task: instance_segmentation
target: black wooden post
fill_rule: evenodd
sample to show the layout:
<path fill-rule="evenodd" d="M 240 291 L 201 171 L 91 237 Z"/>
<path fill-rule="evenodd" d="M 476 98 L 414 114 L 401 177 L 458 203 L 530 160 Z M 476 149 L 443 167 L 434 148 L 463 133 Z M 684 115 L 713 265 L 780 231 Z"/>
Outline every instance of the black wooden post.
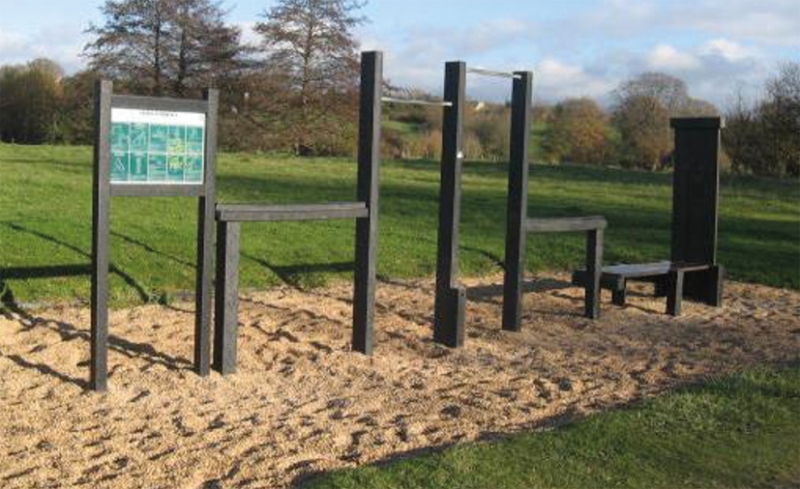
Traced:
<path fill-rule="evenodd" d="M 441 171 L 436 286 L 434 321 L 434 341 L 450 347 L 461 347 L 464 341 L 464 331 L 466 292 L 464 287 L 459 284 L 459 233 L 461 198 L 461 178 L 463 157 L 462 138 L 465 100 L 466 64 L 458 61 L 445 63 L 444 101 L 449 104 L 444 107 L 443 112 Z"/>
<path fill-rule="evenodd" d="M 368 209 L 368 216 L 356 221 L 353 317 L 353 331 L 352 346 L 354 350 L 368 355 L 372 353 L 373 345 L 373 329 L 378 237 L 378 215 L 381 103 L 383 81 L 382 76 L 382 52 L 363 52 L 361 59 L 361 69 L 357 201 L 365 203 Z"/>
<path fill-rule="evenodd" d="M 94 391 L 103 392 L 107 389 L 108 300 L 109 244 L 110 184 L 110 139 L 111 101 L 113 90 L 112 81 L 100 80 L 95 84 L 94 117 L 95 135 L 93 181 L 93 226 L 92 249 L 91 325 L 90 386 Z"/>
<path fill-rule="evenodd" d="M 525 223 L 527 218 L 528 198 L 528 154 L 530 131 L 530 110 L 532 98 L 532 82 L 533 76 L 531 72 L 516 72 L 513 84 L 510 153 L 508 184 L 507 222 L 506 237 L 503 316 L 502 326 L 504 330 L 519 331 L 522 301 L 522 285 L 525 267 L 526 232 Z"/>
<path fill-rule="evenodd" d="M 720 117 L 704 118 L 676 118 L 671 120 L 671 125 L 675 132 L 675 155 L 673 183 L 672 245 L 671 260 L 677 262 L 704 263 L 712 266 L 708 271 L 687 274 L 684 280 L 684 296 L 718 306 L 721 302 L 722 272 L 716 262 L 719 186 L 719 163 L 721 130 L 724 125 Z"/>
<path fill-rule="evenodd" d="M 208 105 L 206 116 L 205 167 L 204 172 L 205 192 L 199 199 L 198 208 L 197 257 L 194 364 L 196 372 L 201 376 L 208 375 L 210 366 L 211 342 L 210 322 L 213 279 L 213 260 L 215 212 L 216 196 L 215 197 L 217 128 L 217 122 L 219 91 L 214 89 L 205 90 L 204 97 Z"/>
<path fill-rule="evenodd" d="M 238 273 L 240 254 L 239 246 L 240 240 L 240 222 L 219 221 L 217 225 L 217 242 L 215 312 L 214 345 L 214 370 L 224 375 L 235 373 L 236 369 L 238 322 Z"/>
<path fill-rule="evenodd" d="M 586 259 L 587 281 L 587 285 L 585 289 L 585 315 L 587 318 L 596 319 L 600 317 L 600 296 L 601 292 L 600 283 L 602 272 L 602 266 L 604 229 L 594 229 L 587 232 Z"/>

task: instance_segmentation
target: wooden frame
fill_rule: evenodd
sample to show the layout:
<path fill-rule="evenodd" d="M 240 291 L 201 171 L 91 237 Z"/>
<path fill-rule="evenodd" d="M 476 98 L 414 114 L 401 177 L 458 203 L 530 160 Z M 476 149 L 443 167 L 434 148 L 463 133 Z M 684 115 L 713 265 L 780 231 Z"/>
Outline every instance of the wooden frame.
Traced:
<path fill-rule="evenodd" d="M 381 96 L 383 86 L 382 71 L 382 53 L 378 52 L 362 52 L 359 135 L 357 201 L 316 204 L 285 205 L 221 204 L 216 206 L 217 242 L 216 299 L 213 368 L 225 376 L 236 371 L 238 315 L 238 274 L 241 222 L 290 221 L 356 219 L 352 346 L 354 350 L 367 355 L 373 352 L 373 331 L 377 257 L 380 144 Z"/>
<path fill-rule="evenodd" d="M 215 189 L 216 185 L 216 163 L 218 91 L 211 89 L 205 91 L 203 100 L 197 100 L 114 95 L 112 81 L 100 80 L 95 84 L 94 117 L 95 131 L 93 185 L 92 285 L 91 298 L 91 336 L 90 387 L 96 391 L 107 391 L 109 264 L 110 207 L 112 197 L 126 196 L 131 197 L 198 197 L 197 259 L 194 363 L 196 372 L 202 376 L 208 375 L 210 368 L 211 343 L 210 319 L 213 255 Z M 162 184 L 130 185 L 111 182 L 110 159 L 111 112 L 113 108 L 121 108 L 198 113 L 205 114 L 204 168 L 203 183 L 196 185 L 179 185 Z"/>

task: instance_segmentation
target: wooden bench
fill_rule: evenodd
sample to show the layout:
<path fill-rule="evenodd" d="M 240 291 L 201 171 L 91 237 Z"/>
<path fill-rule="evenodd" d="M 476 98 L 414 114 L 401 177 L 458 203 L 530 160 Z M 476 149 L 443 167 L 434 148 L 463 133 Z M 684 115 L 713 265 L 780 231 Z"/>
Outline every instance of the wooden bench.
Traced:
<path fill-rule="evenodd" d="M 579 217 L 551 218 L 530 218 L 525 221 L 525 230 L 529 233 L 574 232 L 586 232 L 587 239 L 586 254 L 586 269 L 584 273 L 584 279 L 579 285 L 585 288 L 585 317 L 593 319 L 599 318 L 600 312 L 600 289 L 604 231 L 607 226 L 607 222 L 603 216 L 583 216 Z"/>
<path fill-rule="evenodd" d="M 722 267 L 700 263 L 662 261 L 658 262 L 639 264 L 623 264 L 604 267 L 600 278 L 600 287 L 612 290 L 612 301 L 615 305 L 624 306 L 627 299 L 627 283 L 631 280 L 651 281 L 655 283 L 657 296 L 666 295 L 667 299 L 666 313 L 675 316 L 680 315 L 686 274 L 700 272 L 704 275 L 712 278 L 716 277 L 717 284 L 721 284 Z M 574 285 L 585 285 L 590 275 L 584 270 L 578 270 L 573 274 L 572 281 Z M 714 302 L 713 298 L 706 298 L 708 302 Z"/>

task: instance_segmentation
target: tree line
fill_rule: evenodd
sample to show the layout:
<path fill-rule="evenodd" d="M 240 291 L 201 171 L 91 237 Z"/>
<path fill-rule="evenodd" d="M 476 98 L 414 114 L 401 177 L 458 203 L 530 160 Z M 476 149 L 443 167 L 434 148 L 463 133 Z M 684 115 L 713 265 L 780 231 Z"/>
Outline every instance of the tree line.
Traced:
<path fill-rule="evenodd" d="M 94 81 L 101 77 L 113 79 L 116 92 L 158 96 L 198 97 L 206 86 L 220 89 L 220 140 L 226 149 L 291 152 L 300 155 L 352 155 L 356 147 L 359 52 L 353 30 L 367 20 L 360 14 L 363 3 L 357 0 L 281 0 L 262 13 L 254 27 L 259 39 L 255 46 L 243 42 L 241 29 L 226 22 L 227 8 L 217 0 L 107 0 L 102 7 L 103 23 L 87 27 L 91 40 L 82 51 L 89 67 L 68 77 L 57 64 L 47 59 L 0 67 L 0 140 L 7 142 L 85 144 L 92 143 L 92 93 Z M 586 97 L 535 107 L 534 156 L 538 161 L 618 165 L 658 171 L 669 166 L 672 147 L 669 117 L 715 115 L 719 112 L 712 104 L 691 97 L 684 81 L 662 73 L 644 73 L 621 83 L 611 95 L 612 105 L 606 109 Z M 723 132 L 726 164 L 732 171 L 781 176 L 800 176 L 800 63 L 786 63 L 766 84 L 763 99 L 747 104 L 742 98 L 726 113 L 727 129 Z M 383 153 L 395 158 L 436 158 L 441 144 L 441 111 L 432 108 L 387 106 Z M 468 158 L 503 160 L 507 157 L 510 109 L 507 104 L 489 104 L 472 101 L 465 125 L 464 148 Z M 433 99 L 433 95 L 386 85 L 393 95 Z"/>

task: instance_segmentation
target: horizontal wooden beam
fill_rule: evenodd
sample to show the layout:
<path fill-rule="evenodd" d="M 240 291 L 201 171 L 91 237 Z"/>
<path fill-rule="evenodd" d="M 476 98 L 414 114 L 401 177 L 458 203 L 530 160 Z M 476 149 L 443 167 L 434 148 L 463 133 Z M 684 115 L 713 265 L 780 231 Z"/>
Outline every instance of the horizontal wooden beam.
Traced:
<path fill-rule="evenodd" d="M 202 184 L 147 184 L 115 183 L 111 182 L 110 195 L 113 197 L 200 197 L 206 195 L 206 187 Z"/>
<path fill-rule="evenodd" d="M 247 222 L 290 221 L 322 220 L 364 218 L 369 216 L 369 210 L 364 202 L 333 202 L 335 203 L 309 204 L 272 205 L 244 204 L 217 204 L 216 217 L 218 221 L 227 222 Z"/>
<path fill-rule="evenodd" d="M 531 218 L 526 221 L 525 227 L 527 232 L 539 233 L 554 232 L 587 231 L 607 228 L 607 221 L 601 216 L 587 216 L 585 217 L 551 218 Z"/>

